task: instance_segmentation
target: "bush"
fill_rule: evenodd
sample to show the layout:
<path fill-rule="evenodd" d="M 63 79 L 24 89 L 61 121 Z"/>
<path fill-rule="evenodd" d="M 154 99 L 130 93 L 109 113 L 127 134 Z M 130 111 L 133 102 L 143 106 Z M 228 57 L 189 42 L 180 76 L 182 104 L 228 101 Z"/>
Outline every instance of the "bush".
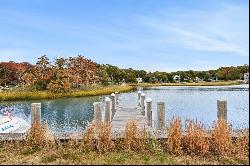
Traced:
<path fill-rule="evenodd" d="M 46 90 L 47 89 L 47 85 L 48 85 L 47 81 L 41 80 L 37 80 L 39 81 L 36 81 L 34 85 L 36 90 Z"/>

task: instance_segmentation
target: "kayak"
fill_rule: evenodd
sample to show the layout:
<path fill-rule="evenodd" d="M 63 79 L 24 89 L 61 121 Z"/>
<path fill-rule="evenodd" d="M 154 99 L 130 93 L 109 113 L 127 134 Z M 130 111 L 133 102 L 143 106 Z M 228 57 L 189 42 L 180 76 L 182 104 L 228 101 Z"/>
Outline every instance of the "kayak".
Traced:
<path fill-rule="evenodd" d="M 6 116 L 1 116 L 0 114 L 0 125 L 7 122 L 8 122 L 12 120 L 10 118 Z"/>
<path fill-rule="evenodd" d="M 0 133 L 15 133 L 17 130 L 18 134 L 20 132 L 24 132 L 31 127 L 30 126 L 25 120 L 24 120 L 20 118 L 14 117 L 13 117 L 10 119 L 9 117 L 3 116 L 0 115 Z"/>

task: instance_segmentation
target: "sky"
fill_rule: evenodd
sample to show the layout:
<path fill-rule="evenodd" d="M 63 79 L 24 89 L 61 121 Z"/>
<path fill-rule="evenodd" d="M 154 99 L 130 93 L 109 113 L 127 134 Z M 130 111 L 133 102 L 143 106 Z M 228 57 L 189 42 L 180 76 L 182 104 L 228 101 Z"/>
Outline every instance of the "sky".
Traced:
<path fill-rule="evenodd" d="M 164 71 L 168 72 L 184 70 L 203 70 L 216 69 L 222 66 L 235 66 L 249 64 L 249 0 L 59 0 L 0 0 L 0 62 L 4 61 L 29 62 L 34 64 L 40 56 L 46 54 L 53 63 L 55 58 L 82 55 L 100 64 L 109 64 L 124 68 L 142 69 L 148 71 Z"/>

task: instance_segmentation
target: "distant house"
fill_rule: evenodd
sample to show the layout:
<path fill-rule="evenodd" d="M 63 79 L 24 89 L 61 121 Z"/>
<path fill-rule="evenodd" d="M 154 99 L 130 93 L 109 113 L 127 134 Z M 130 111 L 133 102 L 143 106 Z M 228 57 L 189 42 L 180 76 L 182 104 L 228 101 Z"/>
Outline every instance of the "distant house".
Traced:
<path fill-rule="evenodd" d="M 195 82 L 203 82 L 204 80 L 198 77 L 195 77 Z"/>
<path fill-rule="evenodd" d="M 217 78 L 215 77 L 209 77 L 208 80 L 209 81 L 213 82 L 217 80 Z"/>
<path fill-rule="evenodd" d="M 138 83 L 142 83 L 142 78 L 139 77 L 137 78 L 136 79 Z"/>
<path fill-rule="evenodd" d="M 176 82 L 180 82 L 180 78 L 181 80 L 180 75 L 175 75 L 173 78 L 174 81 Z"/>
<path fill-rule="evenodd" d="M 249 73 L 244 73 L 244 81 L 245 83 L 249 83 Z"/>
<path fill-rule="evenodd" d="M 182 79 L 185 81 L 190 81 L 192 79 L 189 77 Z"/>

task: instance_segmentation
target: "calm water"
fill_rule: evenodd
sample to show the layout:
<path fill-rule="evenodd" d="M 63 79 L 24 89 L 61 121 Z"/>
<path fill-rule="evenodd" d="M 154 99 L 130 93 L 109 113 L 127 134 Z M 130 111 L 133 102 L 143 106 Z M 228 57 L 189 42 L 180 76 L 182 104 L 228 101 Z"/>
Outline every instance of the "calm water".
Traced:
<path fill-rule="evenodd" d="M 217 117 L 217 100 L 227 100 L 228 104 L 228 120 L 233 126 L 233 128 L 249 127 L 249 85 L 238 85 L 236 86 L 210 87 L 154 87 L 145 89 L 142 91 L 146 94 L 146 98 L 150 97 L 153 101 L 152 105 L 153 109 L 153 117 L 156 125 L 156 111 L 157 101 L 161 101 L 165 102 L 166 112 L 166 118 L 167 124 L 173 116 L 179 116 L 182 120 L 189 119 L 196 119 L 203 122 L 203 123 L 211 126 L 213 122 Z M 2 113 L 4 106 L 11 106 L 14 116 L 18 116 L 23 118 L 30 122 L 31 103 L 36 102 L 42 102 L 42 120 L 47 123 L 52 130 L 58 132 L 78 130 L 82 130 L 86 125 L 88 121 L 92 121 L 93 117 L 93 102 L 98 101 L 103 101 L 105 96 L 99 96 L 95 97 L 66 98 L 50 100 L 32 101 L 0 102 L 0 113 Z M 124 106 L 137 106 L 137 92 L 130 92 L 128 93 L 119 94 L 119 98 Z"/>

